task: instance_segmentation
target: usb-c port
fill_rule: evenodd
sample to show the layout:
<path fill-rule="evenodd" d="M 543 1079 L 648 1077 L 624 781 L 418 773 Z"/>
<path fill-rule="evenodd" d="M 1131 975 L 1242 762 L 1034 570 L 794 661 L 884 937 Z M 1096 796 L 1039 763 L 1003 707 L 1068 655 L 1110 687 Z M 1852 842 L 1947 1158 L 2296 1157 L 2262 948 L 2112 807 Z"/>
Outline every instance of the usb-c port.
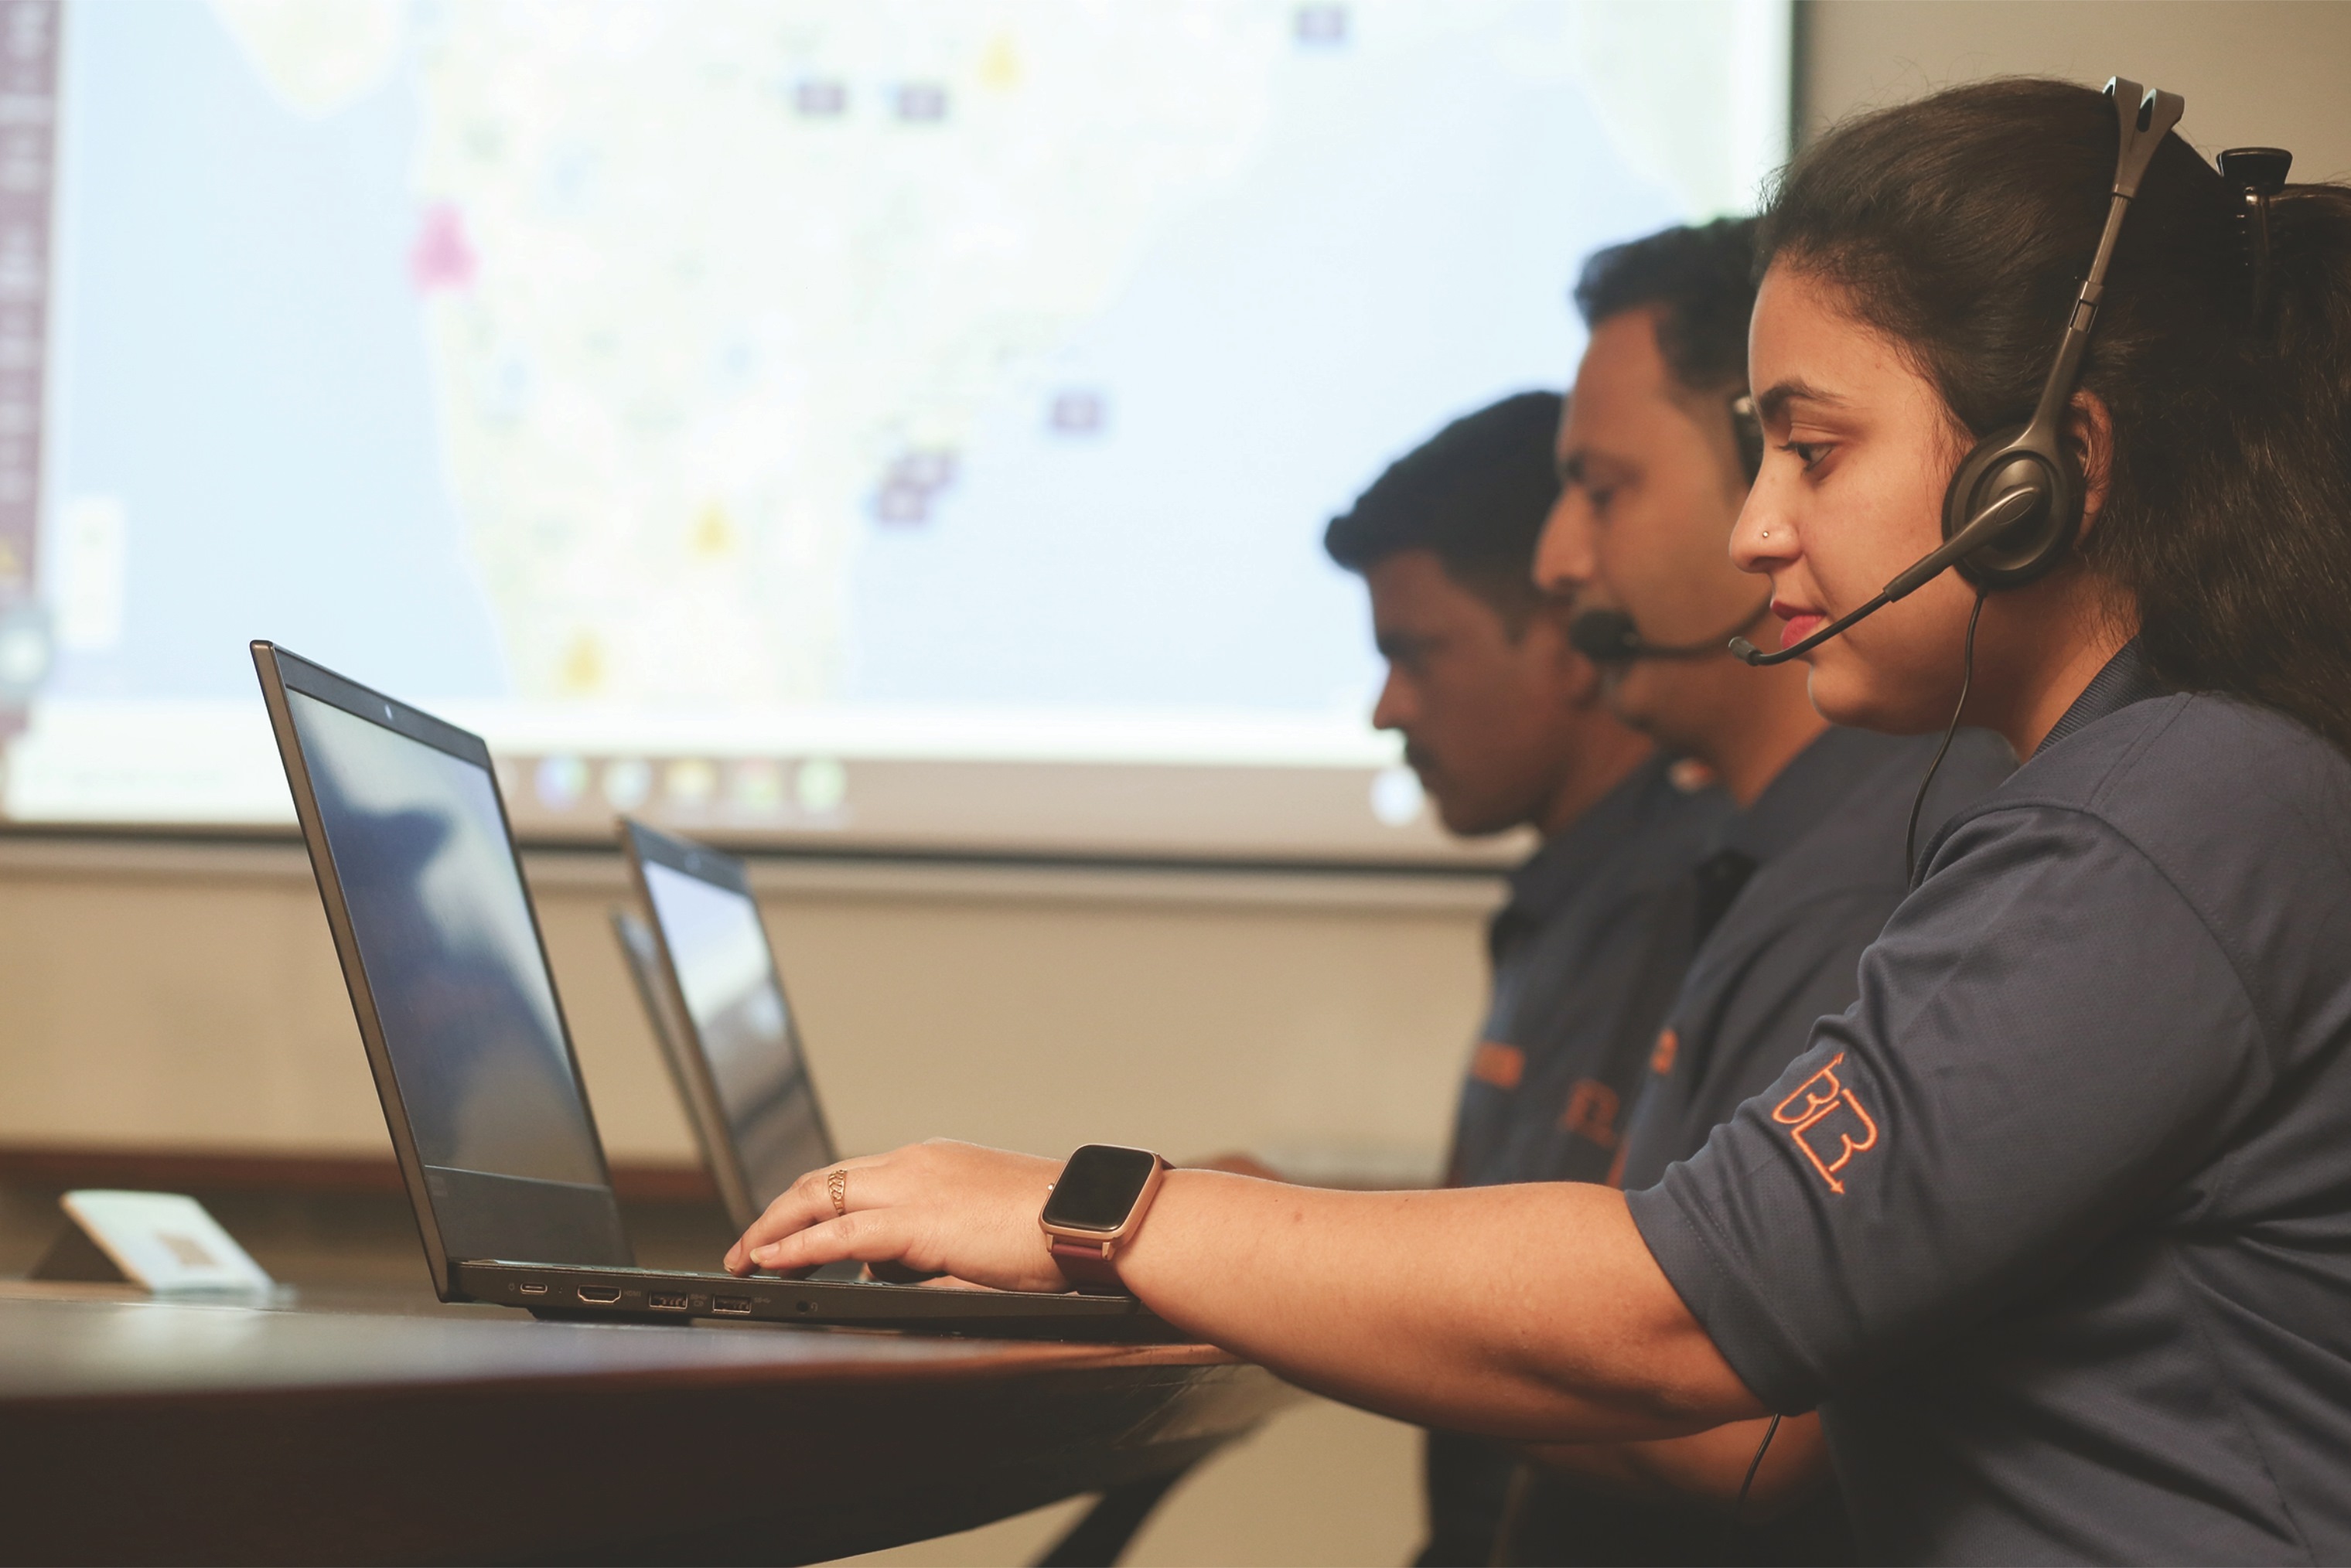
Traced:
<path fill-rule="evenodd" d="M 517 1289 L 519 1293 L 527 1295 L 543 1295 L 549 1293 L 549 1287 L 545 1282 L 536 1281 L 527 1281 L 518 1283 Z"/>
<path fill-rule="evenodd" d="M 737 1297 L 714 1297 L 712 1304 L 714 1313 L 723 1315 L 750 1315 L 753 1309 L 752 1299 Z"/>
<path fill-rule="evenodd" d="M 602 1305 L 617 1302 L 622 1293 L 619 1288 L 611 1287 L 594 1287 L 581 1286 L 577 1291 L 578 1297 L 582 1302 Z"/>

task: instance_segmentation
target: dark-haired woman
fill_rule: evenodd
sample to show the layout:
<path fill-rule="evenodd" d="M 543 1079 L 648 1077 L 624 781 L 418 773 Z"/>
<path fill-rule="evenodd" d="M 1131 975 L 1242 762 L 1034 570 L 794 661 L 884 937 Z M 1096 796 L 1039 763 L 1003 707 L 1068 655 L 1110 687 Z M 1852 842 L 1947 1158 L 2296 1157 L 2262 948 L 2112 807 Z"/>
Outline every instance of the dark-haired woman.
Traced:
<path fill-rule="evenodd" d="M 1391 1195 L 1315 1192 L 1208 1173 L 1172 1172 L 1115 1260 L 1122 1282 L 1173 1323 L 1334 1396 L 1422 1422 L 1539 1443 L 1656 1439 L 1817 1406 L 1866 1558 L 1922 1561 L 2351 1561 L 2351 192 L 2290 186 L 2270 207 L 2265 308 L 2255 310 L 2235 191 L 2175 137 L 2165 140 L 2127 218 L 2065 434 L 2085 493 L 2081 544 L 2054 572 L 1982 601 L 1962 718 L 2004 733 L 2026 763 L 1927 849 L 1918 886 L 1863 963 L 1860 1002 L 1818 1027 L 1811 1051 L 1657 1186 L 1626 1195 L 1575 1185 Z M 2107 208 L 2117 120 L 2099 94 L 2052 82 L 1969 87 L 1852 123 L 1794 164 L 1770 214 L 1750 370 L 1774 445 L 1735 535 L 1736 557 L 1770 578 L 1792 638 L 1855 606 L 1939 541 L 1945 484 L 1972 443 L 2031 410 Z M 998 1286 L 1057 1287 L 1037 1218 L 1055 1162 L 930 1144 L 802 1181 L 729 1254 L 734 1268 L 891 1259 Z M 1939 727 L 1958 704 L 1975 589 L 1949 573 L 1813 653 L 1814 701 L 1831 719 L 1904 731 Z"/>

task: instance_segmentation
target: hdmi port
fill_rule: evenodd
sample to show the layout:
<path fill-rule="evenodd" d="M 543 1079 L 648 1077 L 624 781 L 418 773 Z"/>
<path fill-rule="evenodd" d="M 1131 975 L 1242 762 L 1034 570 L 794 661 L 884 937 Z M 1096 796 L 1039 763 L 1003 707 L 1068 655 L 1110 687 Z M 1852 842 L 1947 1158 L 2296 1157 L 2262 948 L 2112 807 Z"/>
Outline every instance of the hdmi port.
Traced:
<path fill-rule="evenodd" d="M 648 1303 L 651 1310 L 684 1312 L 689 1310 L 689 1297 L 684 1292 L 653 1291 L 648 1293 Z"/>
<path fill-rule="evenodd" d="M 714 1313 L 723 1315 L 751 1315 L 753 1303 L 750 1298 L 732 1297 L 714 1297 L 712 1304 Z"/>
<path fill-rule="evenodd" d="M 594 1287 L 581 1286 L 577 1289 L 578 1299 L 584 1302 L 593 1304 L 612 1304 L 618 1301 L 622 1293 L 619 1288 L 611 1287 Z"/>

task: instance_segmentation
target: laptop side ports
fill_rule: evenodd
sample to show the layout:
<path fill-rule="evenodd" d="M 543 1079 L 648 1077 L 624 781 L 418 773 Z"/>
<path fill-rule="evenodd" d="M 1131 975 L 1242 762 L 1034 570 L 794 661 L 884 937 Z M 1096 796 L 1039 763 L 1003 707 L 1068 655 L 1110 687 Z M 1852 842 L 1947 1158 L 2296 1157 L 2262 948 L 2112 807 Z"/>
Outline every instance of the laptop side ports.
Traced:
<path fill-rule="evenodd" d="M 609 1305 L 619 1301 L 622 1292 L 618 1287 L 581 1286 L 577 1289 L 578 1299 L 584 1303 L 599 1305 Z"/>
<path fill-rule="evenodd" d="M 712 1310 L 715 1314 L 747 1316 L 752 1314 L 753 1303 L 750 1298 L 720 1296 L 712 1298 Z"/>
<path fill-rule="evenodd" d="M 685 1292 L 654 1291 L 647 1293 L 648 1307 L 653 1311 L 680 1312 L 690 1311 L 690 1298 Z"/>
<path fill-rule="evenodd" d="M 549 1293 L 549 1288 L 545 1281 L 525 1281 L 517 1283 L 517 1290 L 519 1294 L 529 1296 L 542 1296 Z"/>

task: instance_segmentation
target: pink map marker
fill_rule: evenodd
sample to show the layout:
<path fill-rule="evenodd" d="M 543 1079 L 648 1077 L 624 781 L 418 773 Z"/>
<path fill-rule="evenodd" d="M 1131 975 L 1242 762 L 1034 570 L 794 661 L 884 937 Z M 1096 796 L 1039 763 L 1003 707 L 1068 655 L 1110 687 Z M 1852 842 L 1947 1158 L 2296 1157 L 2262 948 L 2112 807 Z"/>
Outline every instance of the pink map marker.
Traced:
<path fill-rule="evenodd" d="M 466 237 L 462 214 L 455 203 L 436 203 L 426 208 L 408 260 L 413 285 L 420 294 L 444 290 L 463 290 L 470 287 L 476 270 L 476 256 Z"/>

